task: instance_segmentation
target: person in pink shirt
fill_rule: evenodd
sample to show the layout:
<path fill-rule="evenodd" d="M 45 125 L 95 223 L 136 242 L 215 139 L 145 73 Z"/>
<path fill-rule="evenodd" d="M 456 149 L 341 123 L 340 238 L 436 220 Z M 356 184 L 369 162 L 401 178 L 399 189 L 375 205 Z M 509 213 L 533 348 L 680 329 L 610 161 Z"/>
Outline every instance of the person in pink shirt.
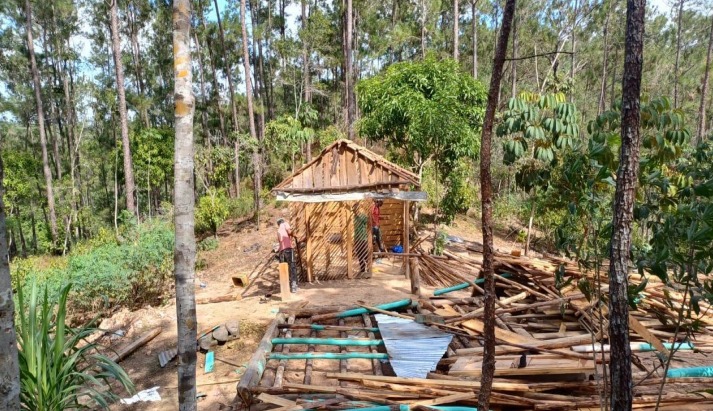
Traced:
<path fill-rule="evenodd" d="M 294 251 L 292 238 L 294 237 L 293 233 L 289 224 L 285 219 L 279 218 L 277 221 L 278 228 L 277 235 L 279 246 L 279 257 L 281 263 L 288 263 L 289 267 L 290 287 L 292 293 L 296 293 L 298 288 L 297 285 L 297 278 L 294 257 Z"/>

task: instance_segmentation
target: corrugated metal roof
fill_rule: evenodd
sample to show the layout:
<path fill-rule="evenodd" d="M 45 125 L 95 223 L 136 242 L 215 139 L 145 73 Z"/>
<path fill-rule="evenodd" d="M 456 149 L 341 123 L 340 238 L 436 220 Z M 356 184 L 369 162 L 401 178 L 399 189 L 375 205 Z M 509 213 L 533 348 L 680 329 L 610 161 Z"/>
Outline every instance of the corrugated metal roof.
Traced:
<path fill-rule="evenodd" d="M 390 358 L 389 361 L 397 376 L 402 377 L 425 378 L 428 372 L 435 370 L 437 364 L 443 356 L 452 339 L 452 335 L 415 322 L 411 320 L 376 313 L 375 317 L 378 323 L 379 330 Z"/>

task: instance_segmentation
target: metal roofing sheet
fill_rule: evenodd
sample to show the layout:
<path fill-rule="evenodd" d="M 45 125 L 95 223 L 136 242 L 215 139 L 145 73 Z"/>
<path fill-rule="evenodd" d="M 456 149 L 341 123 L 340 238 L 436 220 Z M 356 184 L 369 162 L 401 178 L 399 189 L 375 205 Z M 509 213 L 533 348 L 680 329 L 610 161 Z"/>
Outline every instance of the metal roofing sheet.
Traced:
<path fill-rule="evenodd" d="M 437 364 L 443 356 L 452 339 L 452 335 L 413 321 L 408 319 L 399 318 L 381 314 L 375 314 L 381 335 L 390 358 L 389 361 L 398 377 L 426 378 L 428 372 L 435 370 Z"/>

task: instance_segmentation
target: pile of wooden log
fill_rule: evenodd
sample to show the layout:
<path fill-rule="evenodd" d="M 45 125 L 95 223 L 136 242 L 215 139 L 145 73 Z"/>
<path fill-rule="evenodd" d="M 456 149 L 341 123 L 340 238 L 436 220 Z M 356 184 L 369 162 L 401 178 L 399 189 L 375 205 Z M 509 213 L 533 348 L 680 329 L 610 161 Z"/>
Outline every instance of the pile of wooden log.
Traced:
<path fill-rule="evenodd" d="M 412 302 L 399 301 L 378 306 L 346 307 L 306 308 L 281 314 L 264 341 L 275 341 L 275 345 L 261 344 L 262 353 L 256 353 L 256 370 L 265 369 L 265 373 L 245 372 L 251 380 L 240 386 L 243 399 L 265 409 L 295 410 L 304 409 L 345 409 L 382 407 L 371 410 L 432 408 L 444 405 L 475 407 L 482 367 L 483 297 L 477 279 L 479 264 L 478 247 L 465 243 L 460 250 L 451 248 L 442 257 L 424 256 L 420 258 L 421 280 L 426 283 L 424 275 L 433 275 L 435 284 L 451 286 L 465 280 L 465 286 Z M 598 410 L 608 398 L 608 317 L 606 303 L 608 281 L 605 274 L 583 272 L 573 263 L 553 258 L 537 259 L 498 254 L 496 258 L 496 369 L 491 402 L 493 410 Z M 700 313 L 678 322 L 681 308 L 686 312 L 689 305 L 685 292 L 649 277 L 648 284 L 638 297 L 638 309 L 631 311 L 629 319 L 634 377 L 634 407 L 654 410 L 659 402 L 662 409 L 693 410 L 713 410 L 713 395 L 706 393 L 713 381 L 713 368 L 706 354 L 713 351 L 713 317 L 707 304 L 700 302 Z M 437 368 L 424 379 L 402 378 L 395 376 L 387 361 L 389 357 L 371 313 L 380 313 L 414 320 L 453 334 L 452 342 Z M 296 337 L 310 337 L 301 345 L 278 345 Z M 642 279 L 632 275 L 630 284 L 639 284 Z"/>

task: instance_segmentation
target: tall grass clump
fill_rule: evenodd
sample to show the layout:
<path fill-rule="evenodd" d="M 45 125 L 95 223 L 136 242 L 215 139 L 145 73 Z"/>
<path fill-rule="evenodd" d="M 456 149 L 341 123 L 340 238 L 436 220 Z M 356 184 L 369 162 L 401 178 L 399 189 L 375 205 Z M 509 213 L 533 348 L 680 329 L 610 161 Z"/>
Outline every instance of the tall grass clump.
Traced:
<path fill-rule="evenodd" d="M 72 313 L 79 312 L 83 313 L 94 312 L 102 308 L 110 308 L 118 306 L 137 307 L 146 304 L 158 304 L 171 286 L 171 275 L 173 267 L 173 233 L 170 223 L 159 219 L 139 225 L 124 227 L 119 237 L 107 235 L 100 240 L 95 240 L 90 244 L 78 247 L 67 257 L 44 265 L 24 263 L 13 263 L 13 284 L 28 294 L 31 284 L 35 283 L 46 290 L 51 300 L 57 300 L 63 289 L 69 284 L 73 284 L 68 310 Z"/>
<path fill-rule="evenodd" d="M 35 411 L 61 411 L 67 409 L 87 409 L 108 408 L 109 404 L 118 398 L 111 386 L 116 384 L 129 393 L 134 393 L 134 387 L 125 371 L 111 359 L 96 352 L 97 345 L 83 341 L 96 330 L 97 318 L 78 328 L 71 328 L 66 325 L 67 313 L 67 299 L 71 285 L 64 286 L 60 291 L 58 301 L 51 298 L 46 287 L 42 288 L 42 298 L 37 284 L 34 281 L 30 287 L 29 299 L 27 301 L 21 287 L 18 291 L 18 314 L 19 324 L 17 336 L 19 345 L 19 358 L 21 385 L 21 401 L 23 409 Z"/>

